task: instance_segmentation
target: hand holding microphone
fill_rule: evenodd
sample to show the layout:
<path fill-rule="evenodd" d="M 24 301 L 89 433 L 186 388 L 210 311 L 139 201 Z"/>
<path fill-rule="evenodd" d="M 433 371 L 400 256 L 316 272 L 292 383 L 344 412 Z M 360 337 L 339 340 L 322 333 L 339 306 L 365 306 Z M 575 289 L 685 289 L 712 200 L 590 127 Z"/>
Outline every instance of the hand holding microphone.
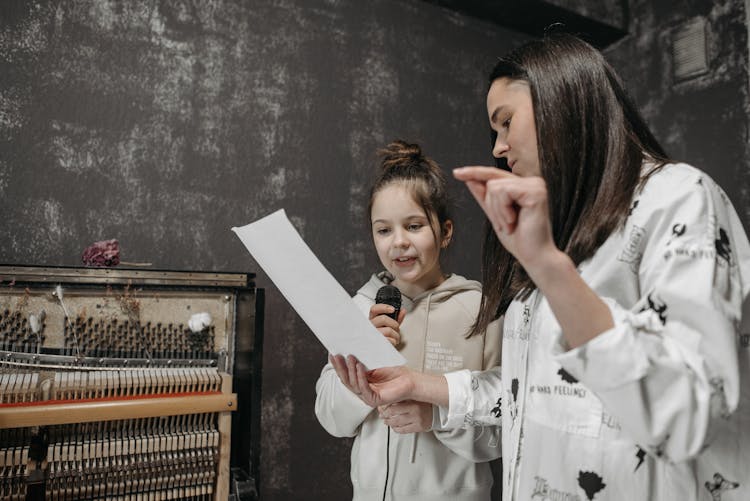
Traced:
<path fill-rule="evenodd" d="M 401 341 L 400 329 L 400 325 L 407 311 L 401 309 L 401 293 L 397 287 L 390 285 L 385 285 L 378 290 L 375 300 L 375 304 L 371 307 L 369 318 L 372 323 L 387 339 L 394 347 L 398 347 Z"/>

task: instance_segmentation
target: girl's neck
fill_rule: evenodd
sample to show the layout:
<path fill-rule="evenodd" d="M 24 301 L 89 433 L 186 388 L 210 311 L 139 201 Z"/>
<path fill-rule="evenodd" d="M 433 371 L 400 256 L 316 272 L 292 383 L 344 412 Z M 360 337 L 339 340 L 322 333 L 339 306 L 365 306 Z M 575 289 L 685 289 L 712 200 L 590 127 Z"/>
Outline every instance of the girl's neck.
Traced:
<path fill-rule="evenodd" d="M 398 288 L 406 297 L 412 299 L 426 292 L 433 290 L 442 284 L 449 276 L 445 274 L 440 269 L 437 273 L 417 282 L 404 282 L 397 279 L 391 283 Z"/>

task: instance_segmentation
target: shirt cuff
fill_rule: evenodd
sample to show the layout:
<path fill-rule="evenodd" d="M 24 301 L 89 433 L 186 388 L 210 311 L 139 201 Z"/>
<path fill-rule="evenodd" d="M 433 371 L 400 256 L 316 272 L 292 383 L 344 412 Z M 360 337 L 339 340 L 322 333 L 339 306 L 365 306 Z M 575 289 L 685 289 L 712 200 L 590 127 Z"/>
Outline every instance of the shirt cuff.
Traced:
<path fill-rule="evenodd" d="M 439 406 L 439 422 L 436 428 L 442 430 L 453 429 L 463 427 L 465 416 L 472 407 L 471 402 L 472 397 L 471 393 L 471 371 L 467 370 L 451 372 L 443 374 L 448 383 L 449 399 L 449 408 Z"/>

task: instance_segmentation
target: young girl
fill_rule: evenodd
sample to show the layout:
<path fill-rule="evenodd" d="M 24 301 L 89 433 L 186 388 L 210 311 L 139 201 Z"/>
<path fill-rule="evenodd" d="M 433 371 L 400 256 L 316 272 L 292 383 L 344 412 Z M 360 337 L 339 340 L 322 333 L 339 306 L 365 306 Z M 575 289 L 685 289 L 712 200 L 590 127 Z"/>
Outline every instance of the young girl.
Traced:
<path fill-rule="evenodd" d="M 425 157 L 417 145 L 395 140 L 382 153 L 381 171 L 371 191 L 369 212 L 373 241 L 384 271 L 374 275 L 356 294 L 353 300 L 407 360 L 411 370 L 433 374 L 459 369 L 481 370 L 497 365 L 500 357 L 500 329 L 497 321 L 469 336 L 481 299 L 480 284 L 455 274 L 444 274 L 440 262 L 440 252 L 450 244 L 454 223 L 449 219 L 445 178 L 435 162 Z M 393 431 L 382 422 L 377 409 L 362 400 L 353 386 L 340 380 L 334 366 L 341 370 L 346 364 L 340 356 L 330 358 L 317 383 L 316 416 L 325 429 L 336 437 L 355 437 L 351 457 L 351 476 L 355 500 L 460 500 L 489 500 L 493 480 L 488 461 L 500 457 L 499 433 L 495 427 L 433 431 L 433 405 L 408 401 L 391 404 L 387 409 L 401 418 Z M 396 286 L 402 293 L 401 313 L 397 321 L 387 315 L 394 307 L 375 303 L 376 294 L 386 283 Z"/>
<path fill-rule="evenodd" d="M 503 499 L 732 501 L 750 499 L 750 351 L 742 324 L 744 302 L 750 290 L 750 245 L 728 197 L 706 174 L 688 165 L 670 161 L 630 102 L 617 76 L 598 51 L 573 36 L 557 35 L 520 47 L 499 62 L 490 78 L 486 109 L 494 135 L 493 156 L 506 161 L 510 172 L 485 166 L 455 169 L 454 176 L 465 182 L 489 220 L 484 252 L 484 295 L 475 331 L 504 314 L 502 369 L 477 373 L 460 371 L 442 376 L 421 375 L 405 368 L 378 369 L 368 375 L 359 363 L 348 361 L 352 372 L 342 374 L 371 405 L 408 398 L 440 404 L 441 426 L 450 428 L 470 422 L 502 425 Z M 384 421 L 390 425 L 398 420 L 384 409 Z M 500 414 L 492 409 L 501 398 Z"/>

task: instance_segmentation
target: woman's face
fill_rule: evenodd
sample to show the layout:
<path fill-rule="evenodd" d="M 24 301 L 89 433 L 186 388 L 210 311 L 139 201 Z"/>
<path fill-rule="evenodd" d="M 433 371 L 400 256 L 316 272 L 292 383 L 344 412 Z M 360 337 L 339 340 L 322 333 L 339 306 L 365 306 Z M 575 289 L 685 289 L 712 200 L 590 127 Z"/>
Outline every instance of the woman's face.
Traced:
<path fill-rule="evenodd" d="M 541 175 L 538 152 L 536 131 L 531 94 L 529 86 L 525 81 L 508 79 L 504 77 L 496 80 L 492 83 L 487 95 L 487 109 L 491 127 L 497 134 L 497 138 L 493 147 L 493 155 L 497 158 L 506 158 L 510 169 L 515 174 L 521 176 L 537 176 Z"/>

